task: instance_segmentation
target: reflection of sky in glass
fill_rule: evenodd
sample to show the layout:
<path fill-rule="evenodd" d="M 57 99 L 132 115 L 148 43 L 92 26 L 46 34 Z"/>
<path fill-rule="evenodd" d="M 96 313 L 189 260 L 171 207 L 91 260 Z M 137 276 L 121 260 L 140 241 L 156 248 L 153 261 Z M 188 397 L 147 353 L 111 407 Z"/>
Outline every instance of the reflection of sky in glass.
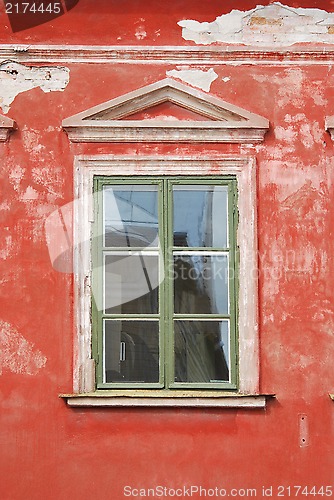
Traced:
<path fill-rule="evenodd" d="M 227 186 L 174 186 L 174 232 L 177 236 L 176 245 L 181 246 L 212 247 L 227 248 Z"/>
<path fill-rule="evenodd" d="M 125 246 L 129 247 L 142 246 L 149 246 L 156 243 L 158 232 L 158 209 L 157 186 L 128 186 L 115 187 L 107 186 L 104 187 L 104 210 L 105 238 L 107 246 Z"/>

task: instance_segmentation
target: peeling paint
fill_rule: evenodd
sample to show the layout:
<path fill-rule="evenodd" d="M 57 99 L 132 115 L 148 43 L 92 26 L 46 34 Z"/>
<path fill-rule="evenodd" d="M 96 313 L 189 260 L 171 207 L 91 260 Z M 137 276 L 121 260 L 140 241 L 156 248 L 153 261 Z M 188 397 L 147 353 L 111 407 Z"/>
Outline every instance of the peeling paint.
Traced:
<path fill-rule="evenodd" d="M 182 37 L 186 40 L 191 40 L 197 44 L 208 45 L 217 42 L 264 46 L 288 46 L 297 43 L 313 42 L 320 43 L 334 43 L 334 14 L 321 9 L 311 8 L 294 8 L 284 5 L 279 2 L 266 6 L 258 5 L 253 9 L 247 11 L 233 10 L 229 13 L 218 17 L 212 22 L 199 22 L 195 20 L 179 20 L 178 25 L 182 27 Z"/>
<path fill-rule="evenodd" d="M 22 196 L 21 195 L 21 200 L 24 201 L 29 201 L 38 199 L 38 193 L 32 186 L 28 186 L 26 190 Z"/>
<path fill-rule="evenodd" d="M 325 90 L 323 85 L 316 81 L 311 81 L 306 78 L 304 73 L 300 68 L 286 69 L 281 75 L 275 75 L 270 78 L 270 82 L 276 87 L 274 91 L 275 101 L 279 108 L 289 108 L 285 118 L 285 123 L 309 122 L 310 118 L 303 113 L 298 113 L 291 115 L 291 107 L 292 105 L 300 109 L 304 107 L 304 102 L 306 97 L 311 99 L 316 106 L 325 106 L 328 102 L 324 94 Z M 267 84 L 268 77 L 260 74 L 254 74 L 253 79 L 262 84 Z M 312 131 L 318 139 L 320 134 L 316 131 L 317 125 Z M 318 125 L 322 131 L 321 136 L 321 141 L 323 137 L 323 126 Z"/>
<path fill-rule="evenodd" d="M 195 69 L 172 70 L 166 72 L 166 76 L 178 79 L 193 86 L 201 89 L 208 92 L 210 91 L 211 85 L 218 77 L 217 73 L 216 73 L 212 67 L 207 71 Z"/>
<path fill-rule="evenodd" d="M 10 324 L 0 320 L 0 374 L 2 374 L 3 370 L 8 370 L 13 373 L 20 374 L 35 375 L 45 366 L 47 359 L 38 349 L 34 349 L 34 344 L 29 342 Z"/>
<path fill-rule="evenodd" d="M 36 130 L 31 129 L 26 126 L 22 126 L 22 140 L 24 148 L 28 151 L 30 155 L 36 159 L 37 157 L 41 162 L 41 152 L 46 149 L 44 145 L 41 144 L 40 137 L 40 132 Z"/>
<path fill-rule="evenodd" d="M 24 177 L 26 169 L 22 167 L 19 165 L 12 165 L 12 167 L 10 170 L 9 175 L 9 179 L 14 188 L 15 191 L 18 191 L 21 183 Z"/>
<path fill-rule="evenodd" d="M 278 141 L 289 144 L 293 144 L 299 141 L 302 143 L 305 148 L 309 149 L 314 147 L 314 143 L 321 144 L 323 140 L 324 132 L 319 122 L 318 121 L 310 122 L 303 113 L 299 113 L 293 117 L 290 115 L 286 115 L 285 120 L 288 124 L 286 127 L 278 126 L 274 129 L 275 137 Z"/>
<path fill-rule="evenodd" d="M 1 260 L 5 260 L 10 256 L 13 244 L 11 235 L 7 235 L 1 239 L 0 254 L 0 258 Z"/>
<path fill-rule="evenodd" d="M 137 39 L 138 40 L 142 40 L 146 38 L 147 37 L 147 33 L 144 25 L 145 19 L 143 18 L 141 18 L 137 27 L 136 28 L 135 32 L 135 36 Z"/>
<path fill-rule="evenodd" d="M 3 112 L 7 114 L 11 104 L 18 94 L 25 92 L 34 88 L 39 88 L 44 92 L 59 91 L 63 91 L 69 83 L 69 69 L 64 67 L 40 67 L 26 66 L 22 64 L 11 61 L 5 61 L 0 64 L 0 106 Z"/>

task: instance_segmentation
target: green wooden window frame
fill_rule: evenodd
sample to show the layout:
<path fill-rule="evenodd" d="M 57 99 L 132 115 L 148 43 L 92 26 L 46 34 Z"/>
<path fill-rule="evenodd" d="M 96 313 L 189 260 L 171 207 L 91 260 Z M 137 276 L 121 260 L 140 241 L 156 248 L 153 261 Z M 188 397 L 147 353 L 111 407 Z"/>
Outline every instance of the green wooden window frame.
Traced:
<path fill-rule="evenodd" d="M 175 176 L 151 177 L 137 176 L 121 177 L 96 175 L 94 179 L 94 218 L 92 238 L 92 350 L 96 368 L 96 388 L 102 390 L 119 389 L 129 390 L 133 389 L 190 390 L 236 390 L 238 386 L 238 334 L 237 330 L 238 310 L 238 258 L 236 237 L 238 217 L 237 202 L 237 181 L 234 175 L 197 177 Z M 158 198 L 158 226 L 161 257 L 159 267 L 164 276 L 159 287 L 159 310 L 157 314 L 135 314 L 107 313 L 104 308 L 98 307 L 104 301 L 104 267 L 105 257 L 110 251 L 110 247 L 105 247 L 103 233 L 104 224 L 103 191 L 105 187 L 123 186 L 128 185 L 136 186 L 147 185 L 157 186 Z M 156 321 L 159 325 L 159 382 L 129 382 L 117 381 L 109 382 L 105 381 L 104 358 L 104 322 L 109 319 L 113 320 L 144 321 Z M 183 251 L 188 254 L 192 252 L 228 255 L 229 269 L 229 308 L 227 314 L 186 314 L 174 312 L 174 278 L 172 265 L 174 254 Z M 176 320 L 185 320 L 212 321 L 225 320 L 229 322 L 229 380 L 224 381 L 194 382 L 175 381 L 174 370 L 175 363 L 174 334 L 174 324 Z M 227 218 L 228 242 L 226 247 L 187 247 L 173 246 L 173 186 L 199 186 L 226 186 L 228 203 Z M 131 248 L 132 252 L 141 251 L 146 252 L 141 248 Z M 117 249 L 126 252 L 129 248 Z"/>

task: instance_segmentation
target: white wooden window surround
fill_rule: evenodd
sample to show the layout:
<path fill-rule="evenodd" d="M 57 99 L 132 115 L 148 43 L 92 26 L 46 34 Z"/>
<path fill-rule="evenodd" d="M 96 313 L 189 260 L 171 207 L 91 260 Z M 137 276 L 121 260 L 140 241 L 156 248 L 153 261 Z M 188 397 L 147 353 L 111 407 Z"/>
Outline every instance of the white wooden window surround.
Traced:
<path fill-rule="evenodd" d="M 119 155 L 79 156 L 75 158 L 74 171 L 75 196 L 74 231 L 75 319 L 73 394 L 63 395 L 70 406 L 159 406 L 265 408 L 266 396 L 259 393 L 258 289 L 257 284 L 256 178 L 256 163 L 254 158 L 237 156 L 232 157 L 218 156 L 216 152 L 214 156 L 200 158 L 191 156 L 125 156 Z M 91 313 L 91 231 L 94 218 L 92 199 L 94 176 L 124 176 L 145 175 L 174 176 L 179 174 L 187 176 L 233 175 L 238 183 L 238 203 L 239 219 L 237 241 L 240 250 L 238 322 L 239 336 L 239 384 L 237 392 L 208 391 L 104 391 L 95 389 L 95 369 L 91 350 L 92 336 Z M 119 98 L 115 99 L 65 120 L 63 125 L 71 141 L 77 142 L 102 141 L 179 141 L 211 142 L 214 132 L 215 142 L 257 142 L 262 140 L 268 127 L 267 120 L 224 102 L 216 98 L 169 80 L 164 80 Z M 141 120 L 122 120 L 127 116 L 165 101 L 170 101 L 205 116 L 210 120 L 190 122 L 185 120 L 165 121 Z"/>

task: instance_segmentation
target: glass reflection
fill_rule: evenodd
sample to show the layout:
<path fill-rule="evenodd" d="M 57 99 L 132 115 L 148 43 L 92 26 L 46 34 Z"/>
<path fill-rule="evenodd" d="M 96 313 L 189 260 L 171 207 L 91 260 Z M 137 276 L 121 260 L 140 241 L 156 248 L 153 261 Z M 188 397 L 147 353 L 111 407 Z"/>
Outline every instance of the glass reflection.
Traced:
<path fill-rule="evenodd" d="M 125 186 L 104 186 L 103 197 L 104 195 L 104 225 L 105 247 L 138 247 L 157 246 L 158 230 L 158 207 L 157 186 L 153 185 L 127 185 Z"/>
<path fill-rule="evenodd" d="M 105 255 L 105 312 L 108 314 L 143 314 L 158 313 L 159 262 L 158 256 L 141 254 L 131 255 L 124 253 Z"/>
<path fill-rule="evenodd" d="M 173 186 L 174 246 L 191 247 L 204 247 L 227 248 L 228 244 L 227 217 L 228 190 L 227 186 L 211 186 L 207 185 L 199 186 L 192 185 L 184 186 Z"/>
<path fill-rule="evenodd" d="M 175 313 L 188 314 L 229 314 L 229 277 L 228 254 L 222 254 L 214 256 L 210 255 L 192 254 L 183 254 L 174 252 L 174 309 Z"/>
<path fill-rule="evenodd" d="M 106 382 L 159 382 L 159 325 L 158 321 L 135 321 L 105 320 L 104 324 L 105 344 L 105 357 L 104 361 Z"/>
<path fill-rule="evenodd" d="M 196 383 L 229 381 L 229 324 L 227 320 L 220 321 L 175 321 L 175 382 L 189 382 Z"/>

